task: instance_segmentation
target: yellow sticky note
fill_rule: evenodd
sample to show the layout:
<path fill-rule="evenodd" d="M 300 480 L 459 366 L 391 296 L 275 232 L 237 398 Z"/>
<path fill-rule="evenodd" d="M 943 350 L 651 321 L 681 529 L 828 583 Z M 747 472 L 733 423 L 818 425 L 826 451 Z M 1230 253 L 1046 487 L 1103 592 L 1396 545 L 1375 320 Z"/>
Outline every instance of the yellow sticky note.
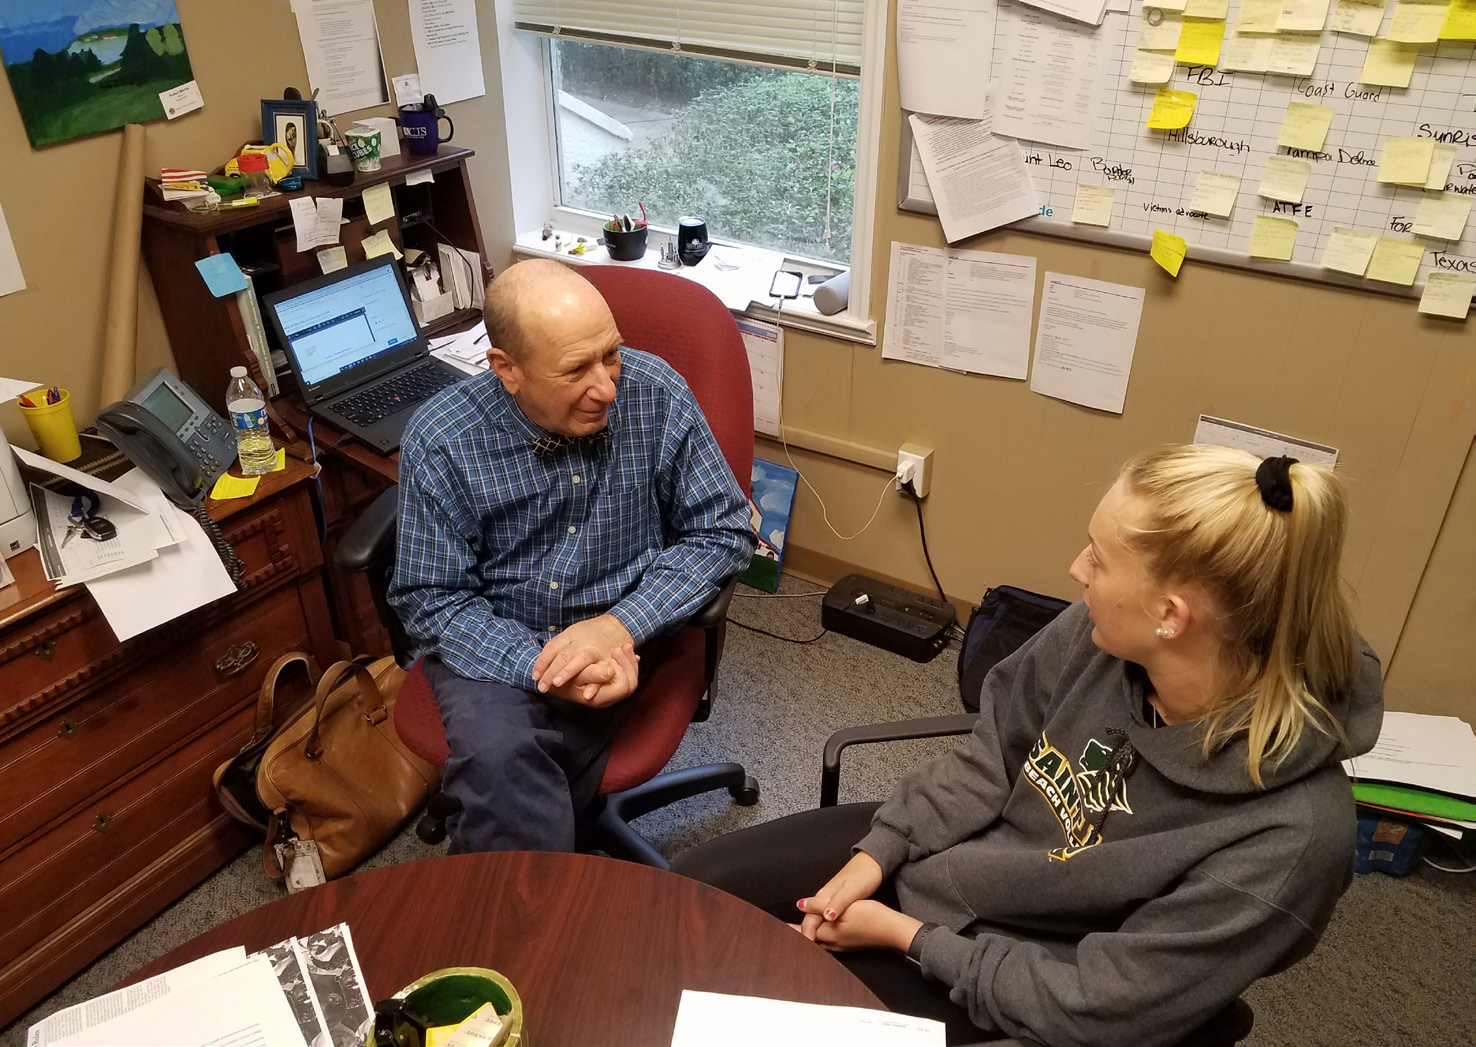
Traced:
<path fill-rule="evenodd" d="M 1415 219 L 1413 229 L 1416 235 L 1454 241 L 1462 239 L 1471 207 L 1471 196 L 1454 192 L 1426 192 L 1422 197 Z"/>
<path fill-rule="evenodd" d="M 1476 0 L 1454 0 L 1449 6 L 1445 22 L 1441 29 L 1440 38 L 1447 40 L 1476 40 Z"/>
<path fill-rule="evenodd" d="M 1189 206 L 1191 210 L 1219 217 L 1230 217 L 1238 196 L 1242 177 L 1236 174 L 1207 170 L 1198 173 L 1194 192 Z"/>
<path fill-rule="evenodd" d="M 1291 260 L 1298 230 L 1298 223 L 1292 220 L 1273 216 L 1260 215 L 1255 218 L 1249 249 L 1249 257 L 1279 260 Z"/>
<path fill-rule="evenodd" d="M 1378 182 L 1423 186 L 1428 179 L 1433 157 L 1435 143 L 1433 139 L 1412 137 L 1388 137 L 1384 141 L 1377 174 Z"/>
<path fill-rule="evenodd" d="M 1425 3 L 1412 0 L 1400 0 L 1395 7 L 1386 36 L 1389 40 L 1406 43 L 1428 43 L 1438 40 L 1447 15 L 1447 6 L 1442 3 Z"/>
<path fill-rule="evenodd" d="M 1335 111 L 1332 107 L 1311 103 L 1291 102 L 1288 107 L 1277 142 L 1278 146 L 1310 152 L 1322 152 Z"/>
<path fill-rule="evenodd" d="M 1221 46 L 1225 31 L 1225 22 L 1219 19 L 1211 20 L 1186 18 L 1182 27 L 1175 55 L 1176 61 L 1189 65 L 1215 66 L 1219 60 Z"/>
<path fill-rule="evenodd" d="M 211 497 L 216 500 L 225 500 L 251 497 L 255 493 L 261 477 L 257 476 L 247 478 L 239 477 L 227 473 L 220 476 L 211 491 Z"/>
<path fill-rule="evenodd" d="M 1351 228 L 1335 227 L 1325 248 L 1321 262 L 1323 267 L 1359 276 L 1365 273 L 1379 238 L 1376 233 Z"/>
<path fill-rule="evenodd" d="M 1259 195 L 1270 199 L 1292 203 L 1301 203 L 1311 171 L 1311 164 L 1306 161 L 1278 154 L 1269 156 L 1266 163 L 1258 190 Z"/>
<path fill-rule="evenodd" d="M 376 225 L 387 220 L 396 214 L 390 188 L 387 183 L 382 183 L 364 190 L 362 196 L 366 216 L 371 225 Z"/>
<path fill-rule="evenodd" d="M 1194 112 L 1197 96 L 1192 92 L 1165 88 L 1161 88 L 1156 92 L 1152 108 L 1146 126 L 1151 129 L 1176 130 L 1187 126 Z"/>
<path fill-rule="evenodd" d="M 1427 277 L 1418 309 L 1423 314 L 1465 320 L 1476 292 L 1476 276 L 1432 271 Z"/>
<path fill-rule="evenodd" d="M 1183 11 L 1185 17 L 1190 17 L 1208 19 L 1226 19 L 1229 9 L 1229 0 L 1187 0 Z"/>
<path fill-rule="evenodd" d="M 1277 22 L 1277 29 L 1283 31 L 1310 32 L 1321 32 L 1328 12 L 1328 0 L 1282 0 Z"/>
<path fill-rule="evenodd" d="M 1243 33 L 1275 33 L 1279 30 L 1277 24 L 1281 11 L 1281 0 L 1242 0 L 1236 27 L 1237 31 Z"/>
<path fill-rule="evenodd" d="M 1160 8 L 1151 13 L 1145 9 L 1140 24 L 1137 48 L 1149 50 L 1172 50 L 1177 47 L 1183 24 L 1182 15 L 1164 12 Z"/>
<path fill-rule="evenodd" d="M 1367 37 L 1372 37 L 1376 35 L 1382 23 L 1384 11 L 1383 0 L 1373 4 L 1351 0 L 1339 0 L 1329 18 L 1326 28 L 1331 31 Z"/>
<path fill-rule="evenodd" d="M 1456 155 L 1456 146 L 1449 144 L 1437 143 L 1434 148 L 1430 170 L 1424 188 L 1434 190 L 1444 190 Z"/>
<path fill-rule="evenodd" d="M 1175 66 L 1175 57 L 1173 53 L 1138 50 L 1135 54 L 1129 77 L 1130 81 L 1134 83 L 1155 85 L 1167 83 L 1171 79 Z"/>
<path fill-rule="evenodd" d="M 285 469 L 286 463 L 285 459 L 286 455 L 285 448 L 277 448 L 275 458 L 275 462 L 271 471 L 281 471 Z"/>
<path fill-rule="evenodd" d="M 362 246 L 365 253 L 366 260 L 372 258 L 387 254 L 391 255 L 398 260 L 403 256 L 392 240 L 388 230 L 382 230 L 362 240 Z"/>
<path fill-rule="evenodd" d="M 1272 39 L 1268 37 L 1246 35 L 1236 32 L 1224 43 L 1218 69 L 1229 71 L 1264 72 L 1268 69 Z"/>
<path fill-rule="evenodd" d="M 1187 252 L 1186 241 L 1178 235 L 1160 230 L 1154 230 L 1150 255 L 1153 260 L 1172 276 L 1177 277 Z"/>
<path fill-rule="evenodd" d="M 1273 38 L 1267 64 L 1267 72 L 1295 76 L 1311 76 L 1315 71 L 1321 47 L 1321 33 L 1283 33 Z"/>
<path fill-rule="evenodd" d="M 1359 77 L 1359 82 L 1370 85 L 1408 88 L 1416 60 L 1419 53 L 1418 45 L 1403 44 L 1381 39 L 1375 39 L 1370 41 L 1364 65 Z"/>
<path fill-rule="evenodd" d="M 1115 189 L 1087 184 L 1078 184 L 1076 191 L 1072 219 L 1073 223 L 1110 226 L 1115 196 Z"/>
<path fill-rule="evenodd" d="M 1405 286 L 1413 286 L 1425 251 L 1425 246 L 1419 242 L 1387 237 L 1380 237 L 1374 249 L 1366 274 L 1367 278 Z"/>

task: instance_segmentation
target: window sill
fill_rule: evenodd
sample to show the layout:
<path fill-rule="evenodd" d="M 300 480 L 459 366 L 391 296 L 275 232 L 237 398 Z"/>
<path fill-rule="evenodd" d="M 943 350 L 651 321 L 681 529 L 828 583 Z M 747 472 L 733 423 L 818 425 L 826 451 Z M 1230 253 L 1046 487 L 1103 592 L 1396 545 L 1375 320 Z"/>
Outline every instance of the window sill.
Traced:
<path fill-rule="evenodd" d="M 788 258 L 779 253 L 718 242 L 702 265 L 672 271 L 707 286 L 737 315 L 867 345 L 876 345 L 876 321 L 864 320 L 843 313 L 827 316 L 817 312 L 810 297 L 785 301 L 781 309 L 770 307 L 768 291 L 774 270 L 783 267 L 808 272 L 835 272 Z M 660 230 L 653 230 L 653 242 L 641 260 L 626 262 L 611 260 L 593 236 L 586 235 L 587 251 L 582 255 L 570 255 L 567 248 L 578 239 L 575 233 L 559 232 L 563 242 L 562 250 L 553 248 L 554 239 L 544 240 L 538 230 L 518 236 L 512 253 L 521 258 L 548 258 L 572 265 L 604 264 L 649 269 L 658 269 Z M 726 271 L 718 270 L 712 263 L 720 257 L 736 267 Z"/>

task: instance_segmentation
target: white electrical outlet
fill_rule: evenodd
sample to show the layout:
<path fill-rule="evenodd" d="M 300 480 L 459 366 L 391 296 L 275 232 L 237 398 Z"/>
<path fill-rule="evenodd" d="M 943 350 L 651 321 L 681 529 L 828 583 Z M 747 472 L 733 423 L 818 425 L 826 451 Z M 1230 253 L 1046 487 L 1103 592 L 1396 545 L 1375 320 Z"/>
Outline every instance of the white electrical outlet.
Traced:
<path fill-rule="evenodd" d="M 919 498 L 926 497 L 930 490 L 933 454 L 933 449 L 906 442 L 900 449 L 898 453 L 895 488 L 899 491 L 903 491 L 903 482 L 910 480 Z"/>

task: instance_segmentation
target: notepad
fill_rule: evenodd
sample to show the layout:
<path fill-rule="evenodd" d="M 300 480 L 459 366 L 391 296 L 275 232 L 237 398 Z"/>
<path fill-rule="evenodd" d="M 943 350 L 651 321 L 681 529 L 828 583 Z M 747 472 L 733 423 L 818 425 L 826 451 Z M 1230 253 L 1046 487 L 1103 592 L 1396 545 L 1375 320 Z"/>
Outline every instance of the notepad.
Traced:
<path fill-rule="evenodd" d="M 1460 193 L 1452 192 L 1426 192 L 1422 197 L 1415 219 L 1413 229 L 1416 235 L 1455 241 L 1462 239 L 1471 207 L 1471 197 Z"/>
<path fill-rule="evenodd" d="M 1427 3 L 1416 0 L 1401 0 L 1396 5 L 1385 37 L 1393 41 L 1407 43 L 1429 43 L 1438 40 L 1447 15 L 1447 5 L 1443 3 Z"/>
<path fill-rule="evenodd" d="M 1406 89 L 1410 83 L 1416 59 L 1419 53 L 1418 45 L 1403 44 L 1383 39 L 1375 39 L 1370 41 L 1365 61 L 1358 80 L 1362 83 L 1377 86 L 1387 86 Z"/>
<path fill-rule="evenodd" d="M 1175 55 L 1170 52 L 1159 52 L 1139 50 L 1135 54 L 1129 77 L 1130 82 L 1155 85 L 1167 83 L 1172 76 L 1175 66 Z"/>
<path fill-rule="evenodd" d="M 1151 129 L 1174 130 L 1187 126 L 1191 119 L 1196 105 L 1197 97 L 1193 92 L 1164 88 L 1160 88 L 1156 93 L 1146 126 Z"/>
<path fill-rule="evenodd" d="M 1301 203 L 1311 171 L 1311 164 L 1306 161 L 1282 155 L 1270 155 L 1267 160 L 1258 189 L 1258 195 L 1271 199 L 1291 203 Z"/>
<path fill-rule="evenodd" d="M 1277 260 L 1291 260 L 1298 230 L 1298 223 L 1293 220 L 1274 216 L 1258 215 L 1255 220 L 1249 247 L 1249 257 Z"/>
<path fill-rule="evenodd" d="M 1288 107 L 1277 142 L 1278 146 L 1316 153 L 1322 151 L 1335 111 L 1332 107 L 1309 103 L 1291 102 Z"/>
<path fill-rule="evenodd" d="M 1423 186 L 1428 179 L 1433 159 L 1434 140 L 1428 138 L 1406 137 L 1388 137 L 1384 141 L 1377 173 L 1378 182 Z"/>
<path fill-rule="evenodd" d="M 1235 205 L 1241 182 L 1241 177 L 1235 174 L 1213 171 L 1201 171 L 1197 176 L 1195 190 L 1190 203 L 1190 209 L 1219 217 L 1229 217 Z"/>
<path fill-rule="evenodd" d="M 1326 28 L 1331 31 L 1352 35 L 1371 37 L 1376 35 L 1383 21 L 1384 7 L 1382 0 L 1374 5 L 1356 0 L 1339 0 L 1328 20 Z"/>
<path fill-rule="evenodd" d="M 1115 198 L 1115 189 L 1085 184 L 1078 184 L 1076 191 L 1072 219 L 1073 223 L 1103 226 L 1110 226 Z"/>
<path fill-rule="evenodd" d="M 1172 276 L 1177 277 L 1187 252 L 1187 244 L 1181 236 L 1161 230 L 1154 230 L 1150 253 L 1153 260 Z"/>
<path fill-rule="evenodd" d="M 1176 61 L 1189 65 L 1214 66 L 1218 63 L 1225 30 L 1225 21 L 1186 18 L 1182 26 L 1175 56 Z"/>
<path fill-rule="evenodd" d="M 1476 289 L 1476 276 L 1432 271 L 1427 277 L 1418 309 L 1421 314 L 1466 320 Z"/>
<path fill-rule="evenodd" d="M 1416 278 L 1426 248 L 1420 242 L 1381 236 L 1375 247 L 1365 275 L 1370 279 L 1406 286 L 1411 286 Z"/>
<path fill-rule="evenodd" d="M 1324 250 L 1320 265 L 1326 268 L 1359 276 L 1364 276 L 1379 238 L 1376 233 L 1351 228 L 1335 227 Z"/>

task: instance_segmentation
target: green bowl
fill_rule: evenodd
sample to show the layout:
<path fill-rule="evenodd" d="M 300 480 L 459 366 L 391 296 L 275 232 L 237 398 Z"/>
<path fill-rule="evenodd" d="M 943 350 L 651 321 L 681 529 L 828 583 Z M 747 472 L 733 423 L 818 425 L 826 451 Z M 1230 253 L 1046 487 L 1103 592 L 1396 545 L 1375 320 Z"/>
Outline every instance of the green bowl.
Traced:
<path fill-rule="evenodd" d="M 395 994 L 395 998 L 402 999 L 429 1018 L 433 1026 L 457 1025 L 484 1004 L 491 1002 L 498 1015 L 512 1015 L 512 1028 L 505 1047 L 529 1047 L 523 1032 L 523 1016 L 521 1000 L 512 984 L 497 971 L 476 967 L 457 967 L 434 971 L 409 984 Z M 377 1047 L 372 1027 L 366 1041 L 366 1047 Z"/>

